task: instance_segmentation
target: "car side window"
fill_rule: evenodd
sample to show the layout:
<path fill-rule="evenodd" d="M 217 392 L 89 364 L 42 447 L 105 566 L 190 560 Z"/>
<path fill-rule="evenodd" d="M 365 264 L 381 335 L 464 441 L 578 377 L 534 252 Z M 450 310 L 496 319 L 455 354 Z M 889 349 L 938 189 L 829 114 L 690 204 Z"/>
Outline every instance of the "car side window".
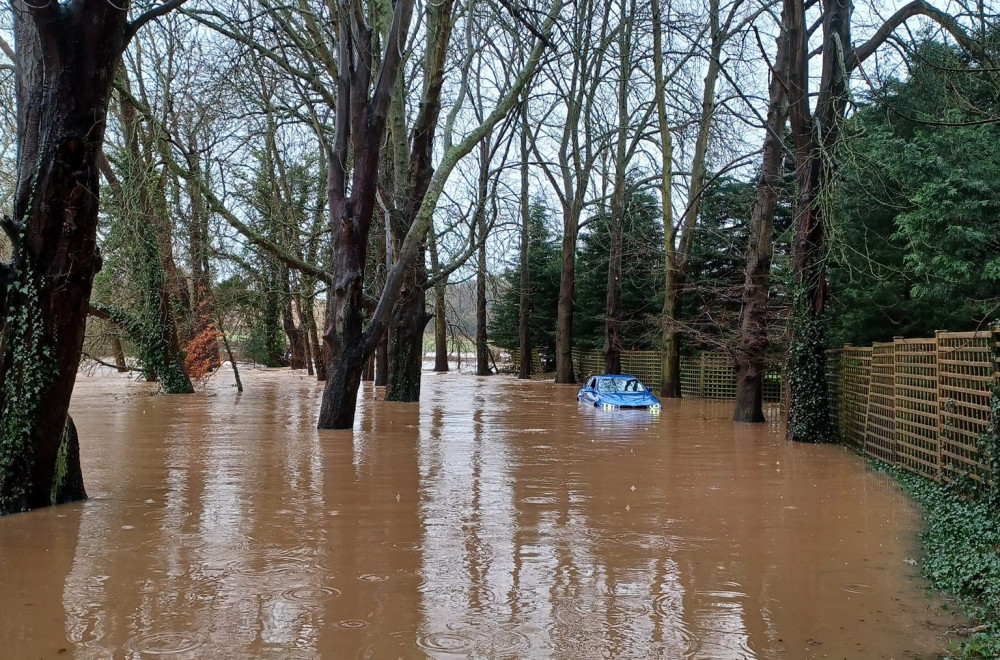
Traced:
<path fill-rule="evenodd" d="M 596 378 L 592 378 L 588 383 L 587 387 L 591 389 L 595 388 Z"/>

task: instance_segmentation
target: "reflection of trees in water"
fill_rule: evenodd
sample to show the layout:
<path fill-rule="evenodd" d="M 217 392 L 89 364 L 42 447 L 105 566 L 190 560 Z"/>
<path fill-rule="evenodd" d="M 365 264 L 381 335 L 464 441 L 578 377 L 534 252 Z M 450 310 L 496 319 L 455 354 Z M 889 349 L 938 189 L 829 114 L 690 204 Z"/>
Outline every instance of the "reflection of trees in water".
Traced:
<path fill-rule="evenodd" d="M 430 377 L 422 406 L 376 401 L 364 390 L 355 431 L 317 432 L 313 429 L 318 385 L 268 373 L 251 374 L 243 397 L 224 390 L 187 398 L 181 410 L 173 397 L 137 397 L 115 408 L 81 415 L 80 425 L 113 429 L 107 442 L 88 452 L 97 500 L 87 503 L 52 550 L 52 585 L 40 577 L 37 614 L 51 601 L 61 611 L 46 624 L 36 613 L 29 626 L 61 626 L 81 658 L 193 647 L 192 655 L 370 654 L 460 652 L 476 657 L 641 656 L 754 657 L 803 648 L 808 636 L 824 641 L 824 653 L 864 641 L 867 649 L 912 646 L 905 619 L 922 598 L 907 581 L 894 537 L 914 525 L 913 511 L 890 485 L 861 471 L 858 461 L 835 447 L 787 446 L 774 428 L 733 425 L 727 403 L 688 401 L 667 404 L 658 420 L 638 411 L 610 414 L 574 402 L 575 389 L 451 374 Z M 856 612 L 859 606 L 884 611 L 876 617 Z M 114 484 L 114 500 L 102 496 Z"/>

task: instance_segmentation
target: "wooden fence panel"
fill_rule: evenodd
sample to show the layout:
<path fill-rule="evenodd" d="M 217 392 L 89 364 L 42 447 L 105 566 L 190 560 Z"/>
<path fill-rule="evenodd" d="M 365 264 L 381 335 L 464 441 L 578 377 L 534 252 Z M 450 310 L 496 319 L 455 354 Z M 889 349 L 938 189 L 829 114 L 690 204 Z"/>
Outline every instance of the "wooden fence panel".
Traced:
<path fill-rule="evenodd" d="M 894 394 L 895 400 L 894 423 L 898 462 L 909 470 L 935 480 L 940 479 L 938 430 L 939 418 L 937 397 L 938 393 L 937 344 L 935 339 L 907 339 L 897 338 L 894 342 Z"/>
<path fill-rule="evenodd" d="M 840 438 L 843 439 L 843 403 L 843 353 L 842 349 L 826 350 L 826 377 L 828 401 L 832 423 Z"/>
<path fill-rule="evenodd" d="M 847 345 L 843 348 L 841 374 L 842 381 L 841 394 L 841 421 L 842 435 L 844 443 L 859 450 L 864 447 L 868 411 L 872 361 L 872 348 Z"/>
<path fill-rule="evenodd" d="M 992 351 L 993 338 L 989 332 L 970 333 L 952 333 L 940 332 L 938 336 L 939 391 L 940 411 L 942 475 L 945 480 L 952 480 L 966 474 L 974 475 L 977 471 L 978 461 L 977 440 L 987 424 L 990 408 L 991 389 L 995 378 Z"/>
<path fill-rule="evenodd" d="M 865 451 L 868 455 L 893 465 L 898 464 L 894 421 L 895 415 L 894 342 L 874 344 L 872 350 L 871 373 L 868 409 L 865 431 Z"/>

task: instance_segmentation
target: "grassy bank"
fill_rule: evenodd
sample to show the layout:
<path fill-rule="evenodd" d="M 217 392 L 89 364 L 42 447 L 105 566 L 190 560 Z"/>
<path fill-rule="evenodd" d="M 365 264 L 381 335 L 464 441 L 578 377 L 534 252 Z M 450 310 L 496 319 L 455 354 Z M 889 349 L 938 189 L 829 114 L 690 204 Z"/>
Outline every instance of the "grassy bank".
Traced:
<path fill-rule="evenodd" d="M 996 496 L 972 497 L 955 485 L 940 485 L 917 475 L 877 463 L 874 468 L 892 475 L 904 489 L 923 509 L 925 528 L 921 535 L 923 552 L 922 573 L 935 589 L 955 597 L 973 622 L 969 637 L 954 653 L 953 657 L 967 659 L 1000 658 L 1000 510 Z"/>

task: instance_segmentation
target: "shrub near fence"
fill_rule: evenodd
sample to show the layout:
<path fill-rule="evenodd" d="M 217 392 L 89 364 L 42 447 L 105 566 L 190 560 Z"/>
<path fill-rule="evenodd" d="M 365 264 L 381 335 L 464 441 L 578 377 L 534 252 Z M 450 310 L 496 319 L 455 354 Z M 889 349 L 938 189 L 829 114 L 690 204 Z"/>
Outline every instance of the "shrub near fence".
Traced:
<path fill-rule="evenodd" d="M 838 384 L 831 390 L 833 407 L 837 416 L 842 441 L 877 459 L 938 481 L 950 481 L 965 475 L 976 476 L 984 466 L 979 465 L 977 443 L 989 420 L 992 389 L 998 382 L 1000 326 L 990 331 L 953 333 L 937 332 L 934 338 L 896 340 L 867 347 L 845 346 L 842 350 L 830 352 L 828 376 Z"/>

